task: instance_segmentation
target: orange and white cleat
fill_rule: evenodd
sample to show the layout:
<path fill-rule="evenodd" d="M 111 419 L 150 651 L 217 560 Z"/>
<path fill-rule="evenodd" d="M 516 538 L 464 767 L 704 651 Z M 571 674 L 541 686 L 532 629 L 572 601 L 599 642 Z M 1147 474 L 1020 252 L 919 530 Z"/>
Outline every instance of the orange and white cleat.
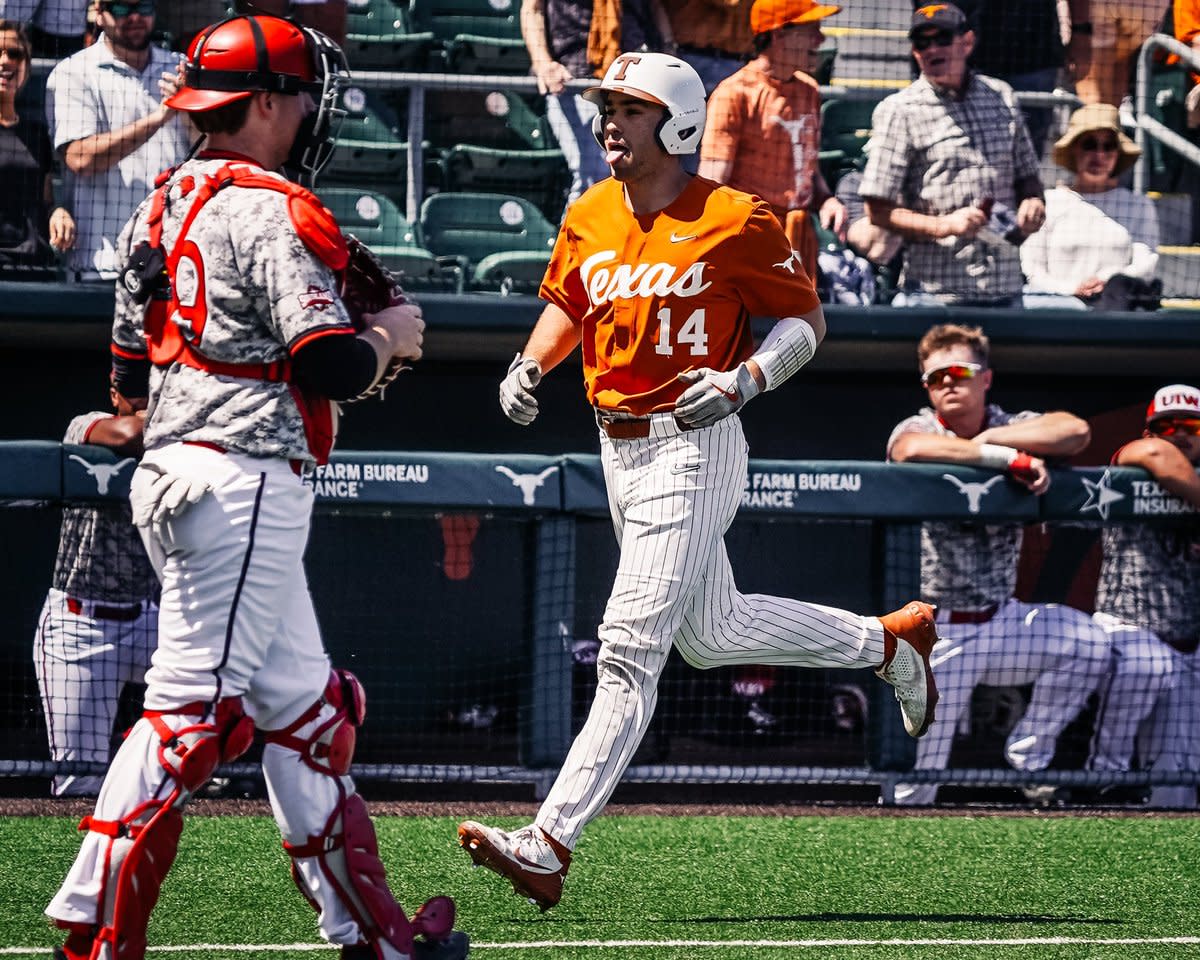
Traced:
<path fill-rule="evenodd" d="M 938 639 L 934 622 L 934 606 L 920 601 L 912 601 L 901 609 L 879 618 L 885 631 L 885 652 L 890 650 L 884 662 L 876 671 L 877 675 L 895 688 L 895 696 L 900 705 L 905 729 L 910 736 L 918 738 L 925 734 L 935 717 L 935 708 L 939 697 L 930 663 L 932 648 Z"/>
<path fill-rule="evenodd" d="M 465 821 L 458 826 L 459 843 L 477 865 L 486 867 L 508 879 L 517 893 L 538 905 L 543 912 L 556 905 L 560 900 L 565 877 L 571 861 L 571 851 L 533 824 L 510 833 L 472 821 Z"/>

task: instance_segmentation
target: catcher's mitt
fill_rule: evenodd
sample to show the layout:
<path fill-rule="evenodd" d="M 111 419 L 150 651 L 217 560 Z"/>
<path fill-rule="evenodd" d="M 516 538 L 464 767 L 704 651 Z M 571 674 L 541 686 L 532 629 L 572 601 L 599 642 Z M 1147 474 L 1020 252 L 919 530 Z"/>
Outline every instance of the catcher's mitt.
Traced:
<path fill-rule="evenodd" d="M 387 307 L 408 302 L 399 282 L 373 251 L 352 234 L 346 234 L 349 256 L 346 266 L 342 272 L 340 296 L 356 329 L 365 329 L 364 315 L 377 313 Z M 345 402 L 352 403 L 382 394 L 385 389 L 401 372 L 410 368 L 402 358 L 393 357 L 386 367 L 382 376 L 361 393 Z"/>

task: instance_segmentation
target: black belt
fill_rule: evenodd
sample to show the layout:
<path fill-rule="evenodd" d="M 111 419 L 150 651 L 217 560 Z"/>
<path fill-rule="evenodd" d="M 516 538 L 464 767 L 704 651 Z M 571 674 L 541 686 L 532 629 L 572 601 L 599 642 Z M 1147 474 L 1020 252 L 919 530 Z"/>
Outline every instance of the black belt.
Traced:
<path fill-rule="evenodd" d="M 95 603 L 90 604 L 92 619 L 100 619 L 127 622 L 135 620 L 141 615 L 143 607 L 140 603 L 120 605 Z M 72 614 L 81 615 L 87 602 L 77 598 L 68 596 L 66 600 L 68 609 Z"/>
<path fill-rule="evenodd" d="M 680 44 L 676 48 L 677 52 L 734 60 L 744 62 L 748 61 L 748 55 L 720 49 L 710 46 L 703 47 Z"/>
<path fill-rule="evenodd" d="M 943 618 L 943 611 L 938 610 L 935 616 L 935 620 L 943 620 L 951 624 L 980 624 L 989 622 L 998 611 L 1000 605 L 994 604 L 989 607 L 974 611 L 968 610 L 947 610 Z"/>

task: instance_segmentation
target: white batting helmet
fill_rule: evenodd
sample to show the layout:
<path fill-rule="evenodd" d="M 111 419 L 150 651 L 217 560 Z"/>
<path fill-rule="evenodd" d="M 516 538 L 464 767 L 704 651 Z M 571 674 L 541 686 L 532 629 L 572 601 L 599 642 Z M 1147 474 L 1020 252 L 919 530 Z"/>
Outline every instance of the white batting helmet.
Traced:
<path fill-rule="evenodd" d="M 658 104 L 666 108 L 664 119 L 658 129 L 658 140 L 669 155 L 691 155 L 698 149 L 705 126 L 706 109 L 704 85 L 696 71 L 684 61 L 668 54 L 635 52 L 622 54 L 615 59 L 606 72 L 599 86 L 589 88 L 581 95 L 603 109 L 605 93 L 612 91 Z M 603 146 L 603 114 L 593 122 L 593 133 Z"/>

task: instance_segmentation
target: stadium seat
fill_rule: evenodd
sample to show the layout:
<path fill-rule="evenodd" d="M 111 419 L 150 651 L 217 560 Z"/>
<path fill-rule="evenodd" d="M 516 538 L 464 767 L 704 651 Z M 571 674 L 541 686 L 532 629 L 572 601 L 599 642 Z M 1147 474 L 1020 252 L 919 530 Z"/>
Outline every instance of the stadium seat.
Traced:
<path fill-rule="evenodd" d="M 397 273 L 406 288 L 444 290 L 448 292 L 461 292 L 464 274 L 456 261 L 441 261 L 418 241 L 416 229 L 405 220 L 399 208 L 387 196 L 375 191 L 349 187 L 326 187 L 319 191 L 319 197 L 334 215 L 344 233 L 354 235 L 371 249 L 389 269 Z"/>
<path fill-rule="evenodd" d="M 530 60 L 521 33 L 519 17 L 520 0 L 412 0 L 411 10 L 414 23 L 422 30 L 428 30 L 441 45 L 446 69 L 469 74 L 526 74 L 530 68 Z"/>
<path fill-rule="evenodd" d="M 394 112 L 378 93 L 351 86 L 342 92 L 341 98 L 346 114 L 336 141 L 337 148 L 324 172 L 327 176 L 339 179 L 352 179 L 367 176 L 394 176 L 403 178 L 406 171 L 408 144 L 402 140 L 399 120 Z"/>
<path fill-rule="evenodd" d="M 566 163 L 544 119 L 519 95 L 511 91 L 430 91 L 426 103 L 427 129 L 430 141 L 438 149 L 447 189 L 466 191 L 492 191 L 523 196 L 545 209 L 552 205 L 561 205 L 567 174 Z"/>
<path fill-rule="evenodd" d="M 527 284 L 534 275 L 540 281 L 539 262 L 543 271 L 554 245 L 557 230 L 531 202 L 521 197 L 491 193 L 440 193 L 427 198 L 422 205 L 418 227 L 419 236 L 425 247 L 440 257 L 456 257 L 466 271 L 473 289 L 501 289 L 507 279 L 510 286 L 518 282 Z"/>
<path fill-rule="evenodd" d="M 879 100 L 855 100 L 838 98 L 825 101 L 821 107 L 821 131 L 820 160 L 821 170 L 828 184 L 834 185 L 843 173 L 855 168 L 863 156 L 863 148 L 870 136 L 873 112 Z"/>
<path fill-rule="evenodd" d="M 351 69 L 370 69 L 391 70 L 424 69 L 434 41 L 432 32 L 420 32 L 411 30 L 407 6 L 388 0 L 348 0 L 346 35 L 344 50 Z"/>

